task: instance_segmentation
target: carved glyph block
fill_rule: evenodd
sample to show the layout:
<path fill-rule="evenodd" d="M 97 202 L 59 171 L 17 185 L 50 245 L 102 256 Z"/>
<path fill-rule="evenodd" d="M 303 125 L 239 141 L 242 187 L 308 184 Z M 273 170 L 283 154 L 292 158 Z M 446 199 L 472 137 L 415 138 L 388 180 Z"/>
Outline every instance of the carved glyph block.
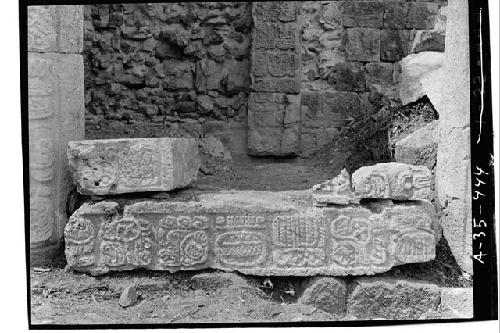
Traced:
<path fill-rule="evenodd" d="M 28 51 L 45 52 L 76 53 L 81 53 L 83 50 L 83 6 L 69 5 L 55 5 L 53 6 L 28 6 Z"/>
<path fill-rule="evenodd" d="M 28 100 L 29 142 L 29 173 L 30 195 L 30 243 L 33 248 L 54 243 L 62 239 L 62 233 L 66 220 L 66 198 L 71 188 L 71 183 L 65 155 L 66 147 L 69 140 L 78 140 L 84 137 L 83 59 L 81 55 L 67 54 L 28 52 Z"/>
<path fill-rule="evenodd" d="M 150 191 L 166 191 L 187 186 L 196 180 L 200 162 L 198 147 L 194 139 L 186 138 L 160 138 L 144 139 L 133 139 L 89 140 L 70 142 L 68 146 L 68 159 L 73 178 L 79 192 L 83 194 L 101 195 Z"/>
<path fill-rule="evenodd" d="M 126 204 L 122 214 L 117 211 L 118 204 L 113 202 L 86 203 L 74 213 L 66 227 L 66 254 L 68 262 L 74 269 L 95 274 L 140 268 L 171 271 L 211 268 L 257 275 L 294 275 L 298 276 L 325 275 L 335 276 L 373 274 L 386 271 L 396 265 L 433 260 L 435 256 L 435 247 L 440 235 L 440 230 L 432 204 L 426 201 L 417 201 L 395 204 L 388 200 L 371 207 L 361 205 L 353 206 L 316 208 L 310 204 L 310 192 L 264 192 L 242 191 L 200 194 L 198 202 L 148 201 Z"/>
<path fill-rule="evenodd" d="M 431 200 L 432 193 L 431 189 L 432 177 L 428 168 L 424 166 L 414 166 L 401 163 L 390 162 L 392 163 L 381 163 L 371 166 L 364 166 L 354 172 L 352 176 L 352 181 L 356 198 L 382 198 L 400 200 L 421 200 L 419 199 Z"/>

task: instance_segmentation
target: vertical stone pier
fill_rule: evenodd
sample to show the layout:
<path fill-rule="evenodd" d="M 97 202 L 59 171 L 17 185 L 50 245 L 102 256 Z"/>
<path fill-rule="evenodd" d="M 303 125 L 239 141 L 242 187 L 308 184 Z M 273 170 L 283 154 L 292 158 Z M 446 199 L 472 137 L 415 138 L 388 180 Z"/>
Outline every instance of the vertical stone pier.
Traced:
<path fill-rule="evenodd" d="M 253 2 L 252 13 L 254 24 L 252 35 L 251 71 L 252 91 L 249 96 L 248 111 L 248 150 L 251 155 L 263 155 L 286 156 L 298 153 L 299 141 L 301 72 L 300 21 L 301 2 Z"/>
<path fill-rule="evenodd" d="M 442 98 L 442 110 L 439 116 L 439 136 L 436 177 L 438 202 L 443 210 L 442 224 L 443 228 L 443 233 L 460 267 L 472 275 L 472 258 L 471 195 L 470 162 L 470 93 L 469 40 L 468 0 L 448 0 L 448 8 L 445 45 L 445 53 Z"/>
<path fill-rule="evenodd" d="M 82 50 L 83 46 L 83 6 L 29 6 L 28 11 L 28 91 L 29 147 L 30 224 L 30 256 L 32 265 L 56 254 L 60 247 L 63 236 L 63 230 L 67 220 L 66 211 L 66 198 L 72 187 L 67 164 L 66 152 L 68 141 L 84 139 L 84 87 Z"/>

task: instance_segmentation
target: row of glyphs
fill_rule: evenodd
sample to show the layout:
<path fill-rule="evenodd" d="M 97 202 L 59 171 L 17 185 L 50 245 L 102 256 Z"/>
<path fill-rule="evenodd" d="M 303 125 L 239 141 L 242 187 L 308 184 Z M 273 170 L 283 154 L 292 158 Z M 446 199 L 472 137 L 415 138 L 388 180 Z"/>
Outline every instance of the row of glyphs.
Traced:
<path fill-rule="evenodd" d="M 81 216 L 72 216 L 65 230 L 67 247 L 66 252 L 70 265 L 83 267 L 92 265 L 111 268 L 128 267 L 151 267 L 157 269 L 179 269 L 208 267 L 213 263 L 217 266 L 234 269 L 242 268 L 267 267 L 298 268 L 334 266 L 349 269 L 378 266 L 389 269 L 395 262 L 407 263 L 433 259 L 435 252 L 435 236 L 429 232 L 413 228 L 403 233 L 364 217 L 340 215 L 334 218 L 312 217 L 299 215 L 275 216 L 266 225 L 264 216 L 243 215 L 235 216 L 229 215 L 209 216 L 201 215 L 168 215 L 159 219 L 157 223 L 151 223 L 139 217 L 124 217 L 120 219 L 105 220 L 100 226 Z"/>

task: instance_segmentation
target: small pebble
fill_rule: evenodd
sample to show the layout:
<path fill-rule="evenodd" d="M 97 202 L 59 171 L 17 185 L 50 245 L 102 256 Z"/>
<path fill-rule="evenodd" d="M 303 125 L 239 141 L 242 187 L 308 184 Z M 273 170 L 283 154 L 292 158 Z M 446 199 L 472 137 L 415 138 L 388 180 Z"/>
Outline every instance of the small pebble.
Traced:
<path fill-rule="evenodd" d="M 124 289 L 119 300 L 119 305 L 123 307 L 128 307 L 134 305 L 137 300 L 137 294 L 135 285 L 131 285 L 133 286 L 129 286 Z"/>

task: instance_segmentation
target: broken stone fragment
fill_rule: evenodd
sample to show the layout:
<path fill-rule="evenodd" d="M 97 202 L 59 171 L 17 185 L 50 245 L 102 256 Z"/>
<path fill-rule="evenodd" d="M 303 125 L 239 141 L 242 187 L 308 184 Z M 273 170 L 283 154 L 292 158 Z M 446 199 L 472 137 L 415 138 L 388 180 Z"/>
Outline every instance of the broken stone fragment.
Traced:
<path fill-rule="evenodd" d="M 439 306 L 441 291 L 440 287 L 434 284 L 429 283 L 425 283 L 409 280 L 398 280 L 390 278 L 375 278 L 361 278 L 354 281 L 355 286 L 347 301 L 347 313 L 355 319 L 363 319 L 412 320 L 423 319 L 423 315 L 431 311 L 437 311 Z"/>
<path fill-rule="evenodd" d="M 189 138 L 160 138 L 144 139 L 133 139 L 89 140 L 70 142 L 68 146 L 68 160 L 74 183 L 81 194 L 100 195 L 153 191 L 167 191 L 187 186 L 196 180 L 197 174 L 200 164 L 200 159 L 196 140 Z"/>
<path fill-rule="evenodd" d="M 354 195 L 351 185 L 350 177 L 346 169 L 343 169 L 339 175 L 331 180 L 328 180 L 324 183 L 313 186 L 312 198 L 314 206 L 325 206 L 329 204 L 347 205 L 350 204 L 358 204 L 359 200 Z"/>
<path fill-rule="evenodd" d="M 339 278 L 331 277 L 314 277 L 307 281 L 304 286 L 304 291 L 297 302 L 304 304 L 312 305 L 321 310 L 331 313 L 343 316 L 346 312 L 347 287 L 345 282 Z"/>
<path fill-rule="evenodd" d="M 473 287 L 467 288 L 443 288 L 441 292 L 441 302 L 440 306 L 441 318 L 448 319 L 468 318 L 472 318 L 474 314 L 473 304 Z"/>
<path fill-rule="evenodd" d="M 128 307 L 134 305 L 137 300 L 137 294 L 135 285 L 133 285 L 125 288 L 122 293 L 119 300 L 119 305 L 123 307 Z"/>
<path fill-rule="evenodd" d="M 392 162 L 390 163 L 381 163 L 371 166 L 364 166 L 354 172 L 352 176 L 352 180 L 355 196 L 360 199 L 383 199 L 406 200 L 431 200 L 432 195 L 431 186 L 431 173 L 427 167 L 423 166 L 416 166 L 400 163 Z"/>
<path fill-rule="evenodd" d="M 112 202 L 84 203 L 70 218 L 65 230 L 67 263 L 76 270 L 94 274 L 143 268 L 162 271 L 197 270 L 211 268 L 262 276 L 301 276 L 324 275 L 335 276 L 373 274 L 387 271 L 396 265 L 429 261 L 435 259 L 435 248 L 441 232 L 433 205 L 425 200 L 397 203 L 387 200 L 361 205 L 316 208 L 312 205 L 309 192 L 232 191 L 198 194 L 198 201 L 143 201 L 130 204 L 124 203 L 123 213 L 117 210 L 119 204 Z"/>

